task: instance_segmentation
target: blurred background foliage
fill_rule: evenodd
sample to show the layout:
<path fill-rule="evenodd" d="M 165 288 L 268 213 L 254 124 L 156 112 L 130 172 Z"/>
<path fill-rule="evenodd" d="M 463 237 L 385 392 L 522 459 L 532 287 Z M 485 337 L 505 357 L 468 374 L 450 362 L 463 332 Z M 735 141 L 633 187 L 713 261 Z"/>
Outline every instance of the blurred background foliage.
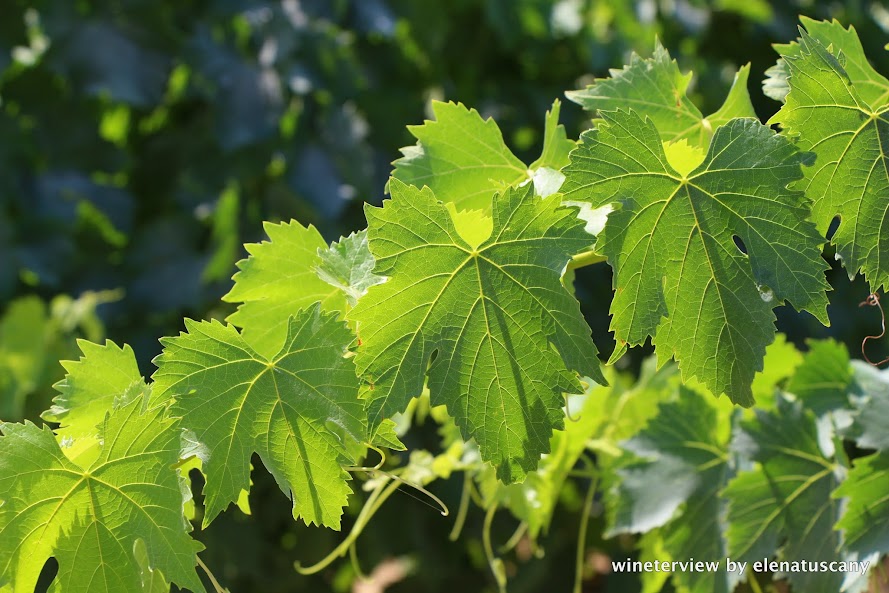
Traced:
<path fill-rule="evenodd" d="M 209 0 L 0 0 L 0 418 L 33 418 L 50 403 L 52 383 L 64 374 L 57 360 L 76 357 L 75 337 L 131 343 L 147 376 L 160 349 L 158 338 L 181 330 L 183 317 L 223 317 L 231 311 L 218 298 L 228 290 L 236 261 L 245 255 L 242 244 L 262 239 L 261 221 L 294 219 L 316 225 L 329 241 L 364 226 L 362 202 L 379 203 L 398 148 L 414 142 L 404 126 L 423 122 L 430 98 L 460 101 L 497 120 L 509 145 L 528 163 L 540 141 L 544 113 L 554 99 L 627 62 L 631 50 L 648 56 L 657 36 L 685 70 L 695 71 L 692 96 L 705 113 L 717 109 L 737 67 L 751 61 L 752 100 L 763 121 L 779 108 L 755 87 L 776 56 L 769 44 L 795 39 L 798 13 L 854 24 L 878 70 L 889 73 L 889 54 L 883 50 L 889 30 L 889 11 L 880 1 L 750 0 Z M 354 572 L 346 561 L 310 579 L 294 574 L 292 561 L 320 558 L 343 534 L 305 528 L 290 518 L 289 507 L 271 478 L 259 470 L 252 498 L 252 519 L 232 510 L 197 537 L 208 545 L 207 562 L 233 592 L 352 591 Z M 480 542 L 481 512 L 471 512 L 462 541 L 448 543 L 449 522 L 423 504 L 398 493 L 363 536 L 358 550 L 366 568 L 402 554 L 408 574 L 391 591 L 493 590 Z M 521 548 L 507 566 L 513 591 L 567 591 L 573 579 L 576 527 L 583 494 L 569 482 L 539 558 Z M 807 337 L 835 336 L 857 353 L 861 337 L 879 326 L 874 309 L 856 307 L 869 290 L 837 269 L 831 271 L 831 329 L 785 308 L 779 310 L 779 328 L 801 347 Z M 601 351 L 613 348 L 608 330 L 609 268 L 599 266 L 578 272 L 576 289 Z M 562 118 L 573 138 L 589 125 L 580 107 L 565 103 Z M 625 591 L 634 588 L 627 575 L 589 581 L 590 591 Z M 626 555 L 631 541 L 602 541 L 594 518 L 588 545 Z M 409 448 L 439 448 L 434 424 L 428 429 L 410 432 Z M 439 484 L 439 493 L 454 508 L 461 497 L 460 479 Z M 512 530 L 494 522 L 495 537 L 505 542 Z M 638 366 L 645 350 L 626 358 Z"/>

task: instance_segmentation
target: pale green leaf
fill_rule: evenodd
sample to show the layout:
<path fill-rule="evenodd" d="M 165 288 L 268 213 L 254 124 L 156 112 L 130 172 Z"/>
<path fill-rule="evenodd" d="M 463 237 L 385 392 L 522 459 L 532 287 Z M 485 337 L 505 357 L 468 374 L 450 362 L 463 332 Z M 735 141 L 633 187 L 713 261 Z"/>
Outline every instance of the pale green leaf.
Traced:
<path fill-rule="evenodd" d="M 733 447 L 735 452 L 758 463 L 754 469 L 740 473 L 723 492 L 728 504 L 728 556 L 737 561 L 758 561 L 778 555 L 780 560 L 820 562 L 841 560 L 837 551 L 841 543 L 839 533 L 832 528 L 839 517 L 840 505 L 830 494 L 839 483 L 840 470 L 833 461 L 825 457 L 819 446 L 814 417 L 800 403 L 778 398 L 776 410 L 769 412 L 756 409 L 756 418 L 742 423 L 742 430 L 734 439 Z M 795 590 L 811 593 L 837 593 L 845 576 L 841 573 L 828 573 L 791 572 L 787 576 Z"/>
<path fill-rule="evenodd" d="M 855 460 L 853 469 L 849 473 L 846 480 L 832 493 L 835 498 L 848 498 L 844 514 L 835 527 L 843 531 L 845 548 L 858 553 L 862 558 L 872 554 L 889 554 L 889 475 L 889 451 L 882 451 L 875 454 Z"/>
<path fill-rule="evenodd" d="M 691 73 L 683 74 L 666 49 L 657 41 L 653 57 L 645 59 L 634 53 L 630 59 L 630 64 L 621 70 L 611 69 L 609 78 L 599 79 L 582 90 L 566 92 L 567 97 L 590 111 L 598 112 L 600 118 L 604 112 L 620 109 L 633 109 L 644 117 L 651 119 L 665 142 L 687 139 L 694 146 L 706 147 L 714 131 L 734 118 L 756 118 L 747 88 L 749 65 L 743 66 L 738 72 L 724 104 L 714 113 L 706 118 L 686 94 L 692 77 Z"/>
<path fill-rule="evenodd" d="M 45 562 L 52 556 L 59 562 L 59 571 L 50 590 L 55 593 L 117 593 L 143 590 L 144 565 L 180 586 L 199 592 L 205 591 L 194 569 L 201 545 L 188 536 L 189 527 L 183 516 L 183 500 L 174 464 L 178 461 L 179 435 L 175 421 L 163 418 L 165 410 L 157 407 L 140 415 L 142 402 L 137 399 L 109 414 L 103 424 L 101 454 L 86 468 L 66 458 L 50 430 L 29 424 L 5 424 L 0 442 L 0 561 L 0 574 L 10 578 L 13 593 L 32 593 Z"/>
<path fill-rule="evenodd" d="M 318 252 L 328 247 L 318 231 L 312 226 L 304 227 L 295 221 L 279 224 L 265 223 L 264 228 L 271 241 L 245 245 L 250 257 L 237 263 L 239 270 L 234 276 L 234 286 L 222 299 L 227 302 L 240 303 L 238 310 L 227 318 L 228 322 L 242 329 L 244 338 L 253 348 L 265 356 L 270 357 L 280 350 L 288 330 L 288 319 L 298 311 L 317 301 L 321 302 L 325 310 L 341 310 L 345 308 L 346 299 L 341 290 L 322 280 L 316 273 L 316 267 L 322 262 Z"/>
<path fill-rule="evenodd" d="M 800 398 L 804 405 L 818 416 L 851 407 L 848 394 L 852 377 L 849 355 L 845 346 L 833 340 L 809 341 L 809 351 L 804 355 L 803 360 L 786 386 L 786 390 Z"/>
<path fill-rule="evenodd" d="M 889 370 L 879 370 L 861 361 L 854 361 L 853 366 L 853 374 L 854 378 L 852 391 L 855 396 L 857 410 L 854 417 L 854 423 L 849 435 L 854 438 L 859 447 L 889 451 Z"/>
<path fill-rule="evenodd" d="M 658 412 L 643 430 L 621 445 L 629 454 L 616 468 L 617 478 L 609 494 L 609 536 L 619 533 L 648 532 L 657 528 L 663 548 L 672 559 L 685 560 L 690 558 L 719 559 L 726 557 L 724 538 L 725 528 L 723 503 L 718 494 L 734 473 L 727 449 L 730 433 L 731 405 L 682 387 L 676 401 L 660 404 Z M 678 572 L 673 575 L 674 582 L 692 592 L 712 592 L 731 593 L 739 576 L 720 571 L 715 573 L 703 572 Z"/>
<path fill-rule="evenodd" d="M 128 394 L 141 392 L 146 386 L 138 368 L 133 350 L 128 344 L 121 347 L 109 340 L 103 345 L 81 340 L 77 341 L 83 355 L 78 361 L 65 361 L 61 363 L 67 372 L 66 377 L 53 386 L 61 393 L 53 401 L 53 406 L 41 415 L 44 420 L 61 423 L 56 433 L 61 438 L 69 437 L 73 439 L 97 435 L 100 424 L 115 402 Z"/>
<path fill-rule="evenodd" d="M 47 357 L 47 316 L 45 304 L 37 296 L 27 296 L 12 301 L 0 321 L 0 419 L 15 420 L 23 417 L 25 398 L 36 389 L 42 376 Z"/>
<path fill-rule="evenodd" d="M 854 30 L 845 31 L 836 24 L 826 28 L 814 22 L 805 21 L 822 35 L 827 30 L 844 38 L 843 46 L 849 53 L 832 54 L 819 39 L 803 31 L 797 49 L 785 57 L 789 73 L 790 92 L 783 107 L 769 122 L 780 124 L 786 134 L 795 138 L 800 149 L 814 152 L 817 157 L 815 165 L 805 170 L 805 178 L 799 185 L 813 202 L 812 218 L 821 233 L 826 233 L 835 217 L 840 217 L 839 225 L 832 239 L 850 277 L 861 271 L 873 290 L 889 285 L 889 212 L 885 206 L 889 185 L 889 173 L 886 156 L 889 152 L 889 82 L 869 71 Z M 885 86 L 885 92 L 878 95 L 879 88 Z M 852 79 L 852 73 L 865 79 Z"/>
<path fill-rule="evenodd" d="M 767 347 L 764 359 L 763 370 L 757 373 L 754 378 L 751 389 L 759 407 L 768 408 L 774 404 L 774 396 L 776 387 L 793 375 L 796 368 L 801 364 L 803 357 L 793 344 L 789 343 L 785 335 L 778 332 L 775 340 Z"/>
<path fill-rule="evenodd" d="M 786 185 L 799 179 L 804 158 L 788 140 L 751 119 L 736 119 L 716 131 L 702 164 L 685 177 L 669 165 L 657 128 L 633 112 L 604 112 L 599 127 L 582 135 L 582 145 L 572 153 L 572 162 L 564 171 L 567 177 L 563 191 L 565 200 L 588 202 L 593 208 L 611 205 L 617 209 L 609 214 L 603 231 L 597 236 L 596 251 L 606 256 L 614 271 L 615 295 L 611 305 L 612 325 L 619 346 L 640 344 L 652 336 L 660 361 L 675 357 L 685 378 L 698 377 L 713 394 L 726 394 L 735 402 L 749 407 L 753 402 L 751 383 L 775 334 L 773 308 L 787 300 L 798 309 L 805 309 L 827 324 L 825 264 L 820 255 L 823 240 L 807 218 L 810 207 L 801 192 L 788 190 Z M 736 245 L 736 238 L 743 242 L 746 254 Z"/>
<path fill-rule="evenodd" d="M 408 130 L 418 141 L 416 145 L 402 148 L 403 157 L 395 161 L 394 178 L 417 187 L 429 186 L 442 202 L 452 202 L 460 209 L 489 209 L 493 194 L 507 185 L 517 184 L 528 177 L 528 168 L 507 148 L 498 125 L 491 119 L 484 120 L 475 109 L 468 109 L 461 103 L 446 103 L 434 101 L 431 106 L 436 119 L 417 126 L 408 126 Z"/>
<path fill-rule="evenodd" d="M 575 300 L 559 281 L 570 256 L 588 247 L 590 241 L 573 209 L 562 208 L 556 199 L 540 200 L 529 188 L 509 189 L 494 197 L 492 235 L 475 249 L 461 237 L 447 207 L 427 188 L 423 190 L 390 180 L 391 199 L 381 208 L 367 207 L 370 248 L 377 261 L 376 273 L 390 277 L 386 283 L 374 286 L 348 315 L 357 325 L 361 343 L 355 363 L 364 381 L 371 428 L 406 408 L 410 399 L 421 394 L 427 372 L 432 405 L 446 405 L 466 440 L 476 439 L 484 459 L 496 465 L 498 477 L 505 482 L 519 481 L 537 466 L 541 454 L 548 452 L 552 429 L 562 427 L 562 392 L 581 393 L 578 373 L 604 383 L 590 332 Z"/>
<path fill-rule="evenodd" d="M 332 244 L 329 248 L 320 250 L 319 255 L 319 261 L 316 270 L 319 277 L 332 286 L 342 291 L 349 305 L 354 306 L 370 287 L 386 280 L 373 273 L 375 261 L 368 247 L 366 229 L 351 234 Z"/>
<path fill-rule="evenodd" d="M 569 163 L 569 153 L 577 145 L 574 141 L 569 139 L 564 126 L 559 123 L 559 119 L 561 102 L 557 98 L 550 109 L 546 114 L 543 147 L 541 156 L 528 167 L 535 171 L 543 168 L 558 171 Z"/>
<path fill-rule="evenodd" d="M 182 417 L 182 426 L 193 433 L 206 477 L 204 522 L 205 526 L 249 487 L 249 461 L 255 451 L 281 487 L 293 499 L 293 516 L 308 523 L 339 528 L 342 510 L 350 491 L 340 460 L 350 462 L 349 441 L 365 442 L 367 430 L 362 402 L 357 398 L 358 384 L 351 358 L 344 357 L 354 335 L 332 314 L 322 313 L 318 303 L 291 318 L 281 351 L 269 358 L 257 353 L 233 327 L 214 322 L 185 321 L 188 333 L 162 340 L 165 350 L 156 360 L 158 369 L 154 376 L 154 390 L 159 399 L 174 398 L 173 413 Z"/>

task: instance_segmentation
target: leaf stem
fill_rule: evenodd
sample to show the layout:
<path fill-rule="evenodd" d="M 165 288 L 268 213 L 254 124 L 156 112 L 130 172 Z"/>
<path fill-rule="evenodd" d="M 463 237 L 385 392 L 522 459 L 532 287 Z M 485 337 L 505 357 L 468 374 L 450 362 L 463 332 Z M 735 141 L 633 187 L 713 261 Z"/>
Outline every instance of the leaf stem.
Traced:
<path fill-rule="evenodd" d="M 488 563 L 497 583 L 499 592 L 506 593 L 506 587 L 507 581 L 505 571 L 503 565 L 503 561 L 494 554 L 491 538 L 491 531 L 493 519 L 498 509 L 498 504 L 494 503 L 488 510 L 485 516 L 483 527 L 483 546 Z"/>
<path fill-rule="evenodd" d="M 588 250 L 572 257 L 567 266 L 568 270 L 572 270 L 596 264 L 606 261 L 606 257 L 592 250 Z"/>
<path fill-rule="evenodd" d="M 575 579 L 573 593 L 581 593 L 583 588 L 585 544 L 589 519 L 592 513 L 592 509 L 596 492 L 598 487 L 599 477 L 597 469 L 593 463 L 585 455 L 583 459 L 587 466 L 587 470 L 591 475 L 591 481 L 585 499 L 580 522 L 575 562 Z"/>
<path fill-rule="evenodd" d="M 226 589 L 221 586 L 209 568 L 202 560 L 199 556 L 195 555 L 196 560 L 197 564 L 205 573 L 208 577 L 216 592 L 217 593 L 229 593 Z"/>
<path fill-rule="evenodd" d="M 748 583 L 753 592 L 754 593 L 764 593 L 756 578 L 752 566 L 748 570 Z"/>
<path fill-rule="evenodd" d="M 454 525 L 449 535 L 449 540 L 453 542 L 457 540 L 463 528 L 468 511 L 470 497 L 471 481 L 471 477 L 468 472 L 465 472 L 463 486 L 460 503 Z"/>

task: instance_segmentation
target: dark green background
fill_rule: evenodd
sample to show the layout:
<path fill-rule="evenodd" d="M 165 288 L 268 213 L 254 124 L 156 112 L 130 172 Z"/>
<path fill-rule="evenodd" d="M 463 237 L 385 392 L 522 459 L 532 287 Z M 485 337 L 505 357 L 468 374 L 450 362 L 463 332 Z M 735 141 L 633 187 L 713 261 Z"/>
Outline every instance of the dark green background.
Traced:
<path fill-rule="evenodd" d="M 182 330 L 182 318 L 224 317 L 232 309 L 219 302 L 244 251 L 240 244 L 262 239 L 261 221 L 294 219 L 316 225 L 329 241 L 363 226 L 362 202 L 379 203 L 397 148 L 414 142 L 404 126 L 423 122 L 431 98 L 460 101 L 497 120 L 509 145 L 528 163 L 539 149 L 544 111 L 564 92 L 625 63 L 632 50 L 648 55 L 657 35 L 685 70 L 695 70 L 692 94 L 704 113 L 718 108 L 737 67 L 751 61 L 751 95 L 763 121 L 779 108 L 758 89 L 764 71 L 777 58 L 769 44 L 795 38 L 798 13 L 854 24 L 877 68 L 889 73 L 886 44 L 889 13 L 878 1 L 800 2 L 660 0 L 287 0 L 280 2 L 241 0 L 0 0 L 0 311 L 20 296 L 80 295 L 87 291 L 122 289 L 119 298 L 96 309 L 109 338 L 133 345 L 145 374 L 160 349 L 158 338 Z M 263 470 L 256 471 L 252 519 L 231 510 L 198 536 L 210 548 L 202 557 L 233 592 L 349 591 L 353 572 L 345 560 L 314 578 L 299 577 L 292 569 L 293 560 L 314 561 L 336 545 L 343 534 L 303 527 L 291 519 L 286 498 Z M 387 556 L 410 555 L 416 572 L 390 591 L 493 591 L 480 545 L 481 513 L 472 511 L 462 540 L 448 543 L 449 520 L 404 494 L 396 494 L 360 540 L 359 551 L 366 570 Z M 569 487 L 544 545 L 546 557 L 525 562 L 510 556 L 511 591 L 569 591 L 573 577 L 577 513 L 583 494 Z M 806 337 L 836 336 L 857 353 L 861 337 L 879 328 L 875 310 L 857 308 L 868 288 L 835 269 L 831 274 L 831 328 L 822 328 L 812 317 L 779 308 L 779 328 L 802 346 Z M 601 351 L 608 353 L 614 345 L 608 332 L 609 268 L 598 266 L 578 272 L 577 293 Z M 51 383 L 62 375 L 57 353 L 72 357 L 71 338 L 84 330 L 64 329 L 24 412 L 32 418 L 49 404 Z M 588 125 L 589 116 L 573 104 L 563 103 L 563 120 L 573 138 Z M 626 557 L 633 541 L 601 541 L 595 518 L 588 545 Z M 588 591 L 630 591 L 636 587 L 615 575 L 588 582 Z M 432 428 L 411 432 L 407 446 L 437 449 Z M 454 509 L 461 485 L 459 477 L 435 489 Z M 512 527 L 505 518 L 495 524 L 495 539 L 505 541 Z M 628 359 L 635 364 L 645 355 L 642 348 Z"/>

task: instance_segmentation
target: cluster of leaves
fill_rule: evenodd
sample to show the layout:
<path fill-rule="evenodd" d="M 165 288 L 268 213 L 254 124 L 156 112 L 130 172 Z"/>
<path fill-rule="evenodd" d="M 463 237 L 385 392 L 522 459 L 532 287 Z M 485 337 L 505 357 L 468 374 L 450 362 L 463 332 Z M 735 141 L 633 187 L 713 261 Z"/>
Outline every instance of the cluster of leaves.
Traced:
<path fill-rule="evenodd" d="M 805 22 L 799 43 L 784 46 L 768 88 L 790 88 L 776 120 L 788 131 L 780 135 L 756 120 L 742 67 L 722 107 L 706 117 L 686 96 L 689 81 L 663 48 L 568 96 L 597 114 L 594 127 L 574 143 L 560 124 L 558 101 L 547 115 L 540 157 L 527 165 L 507 148 L 498 125 L 460 104 L 435 104 L 435 120 L 410 129 L 418 144 L 403 150 L 388 185 L 391 198 L 381 207 L 366 206 L 368 228 L 328 246 L 316 229 L 295 222 L 265 225 L 270 241 L 249 245 L 225 300 L 239 306 L 225 321 L 187 321 L 181 335 L 165 339 L 151 383 L 141 377 L 132 348 L 82 343 L 83 359 L 69 363 L 54 406 L 42 415 L 59 428 L 5 424 L 0 444 L 0 570 L 12 590 L 32 591 L 45 560 L 56 557 L 62 591 L 168 590 L 169 583 L 202 592 L 196 572 L 198 545 L 189 537 L 189 468 L 204 475 L 203 527 L 250 491 L 251 456 L 256 454 L 291 501 L 294 519 L 338 529 L 350 493 L 350 472 L 376 472 L 356 466 L 371 448 L 403 449 L 395 421 L 424 392 L 445 426 L 445 453 L 436 457 L 418 451 L 398 474 L 380 480 L 359 526 L 400 482 L 422 485 L 459 469 L 475 475 L 489 516 L 506 505 L 536 538 L 548 526 L 558 493 L 586 449 L 598 453 L 590 471 L 607 485 L 609 532 L 646 532 L 641 553 L 654 557 L 832 559 L 838 556 L 873 560 L 887 551 L 885 427 L 879 419 L 889 400 L 885 377 L 850 366 L 847 354 L 834 343 L 815 343 L 804 359 L 778 341 L 765 365 L 775 334 L 773 309 L 786 302 L 828 323 L 823 237 L 834 215 L 842 218 L 832 239 L 851 274 L 860 270 L 874 289 L 885 286 L 889 273 L 879 199 L 889 185 L 883 155 L 889 82 L 868 66 L 855 33 L 836 23 Z M 604 258 L 615 272 L 611 322 L 618 344 L 611 361 L 651 338 L 661 367 L 676 359 L 678 376 L 668 367 L 626 392 L 615 375 L 608 383 L 566 272 Z M 854 575 L 788 575 L 795 588 L 805 591 L 859 590 Z M 738 574 L 676 574 L 677 585 L 693 591 L 732 591 Z M 566 423 L 566 394 L 583 394 L 580 421 Z M 878 452 L 851 461 L 844 450 L 848 443 Z M 501 586 L 506 574 L 487 543 L 486 550 Z M 730 407 L 750 405 L 761 400 L 754 416 Z"/>

